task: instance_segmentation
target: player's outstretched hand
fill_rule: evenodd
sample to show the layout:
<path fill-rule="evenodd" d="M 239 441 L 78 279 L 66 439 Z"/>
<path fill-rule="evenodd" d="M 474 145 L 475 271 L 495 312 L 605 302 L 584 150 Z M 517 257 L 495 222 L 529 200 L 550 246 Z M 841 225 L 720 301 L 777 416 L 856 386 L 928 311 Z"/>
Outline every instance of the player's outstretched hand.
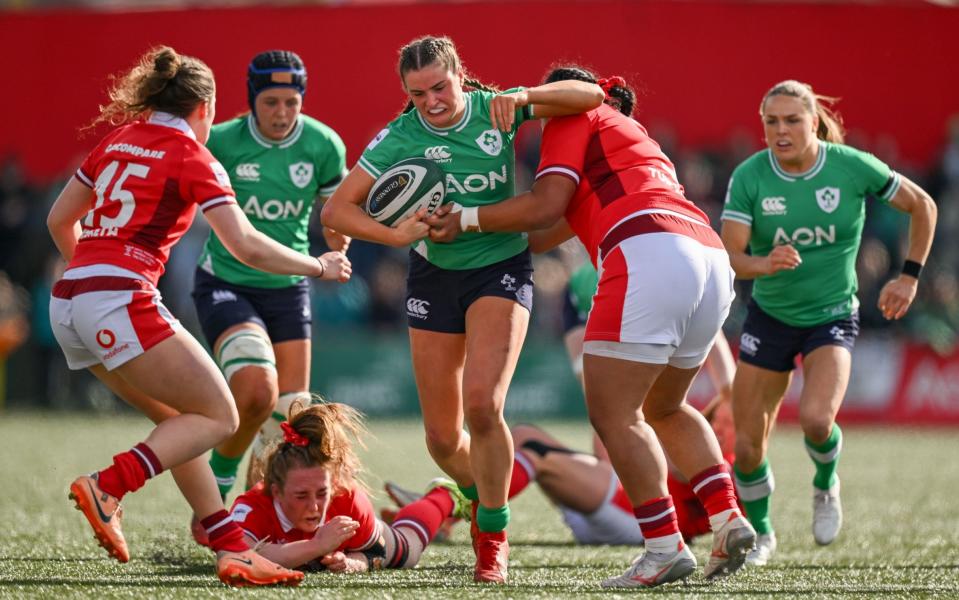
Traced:
<path fill-rule="evenodd" d="M 454 208 L 462 208 L 452 203 L 441 205 L 431 216 L 427 218 L 427 222 L 430 228 L 429 234 L 432 241 L 437 242 L 451 242 L 458 236 L 461 230 L 460 221 L 461 213 L 459 209 L 454 212 Z"/>
<path fill-rule="evenodd" d="M 884 317 L 889 320 L 897 320 L 905 316 L 915 298 L 918 284 L 918 280 L 910 276 L 900 276 L 886 283 L 881 290 L 879 298 L 878 305 Z"/>
<path fill-rule="evenodd" d="M 427 213 L 424 207 L 414 214 L 400 222 L 393 229 L 393 241 L 392 245 L 399 247 L 409 245 L 429 235 L 429 226 L 425 221 Z"/>
<path fill-rule="evenodd" d="M 497 95 L 492 98 L 490 102 L 490 116 L 492 127 L 505 132 L 511 131 L 513 127 L 515 119 L 515 112 L 517 108 L 527 106 L 528 102 L 528 96 L 526 91 L 519 91 L 510 93 Z"/>
<path fill-rule="evenodd" d="M 326 552 L 333 552 L 354 535 L 360 523 L 347 516 L 342 515 L 338 515 L 329 520 L 328 522 L 318 528 L 313 537 L 313 539 L 320 549 L 326 549 Z"/>
<path fill-rule="evenodd" d="M 322 231 L 325 241 L 330 250 L 343 252 L 346 253 L 351 242 L 351 238 L 323 225 Z"/>
<path fill-rule="evenodd" d="M 353 557 L 343 553 L 341 550 L 322 556 L 321 562 L 327 569 L 333 572 L 341 572 L 348 573 L 361 572 L 367 570 L 367 566 L 364 560 Z"/>
<path fill-rule="evenodd" d="M 352 271 L 351 262 L 342 251 L 330 251 L 316 258 L 325 266 L 323 274 L 319 277 L 323 280 L 336 281 L 343 283 L 349 281 Z"/>
<path fill-rule="evenodd" d="M 773 248 L 766 258 L 768 262 L 766 274 L 771 275 L 783 270 L 792 270 L 798 267 L 802 262 L 801 258 L 797 250 L 791 245 L 780 245 Z"/>

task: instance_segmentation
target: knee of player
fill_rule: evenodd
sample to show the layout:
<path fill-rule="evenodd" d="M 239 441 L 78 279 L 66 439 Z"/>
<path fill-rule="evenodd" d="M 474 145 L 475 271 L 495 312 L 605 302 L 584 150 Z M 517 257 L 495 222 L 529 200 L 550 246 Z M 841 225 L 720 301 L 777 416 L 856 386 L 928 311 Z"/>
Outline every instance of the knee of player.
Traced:
<path fill-rule="evenodd" d="M 820 443 L 824 442 L 829 438 L 833 425 L 833 420 L 827 415 L 804 415 L 800 414 L 800 423 L 806 438 L 815 443 Z"/>
<path fill-rule="evenodd" d="M 231 383 L 234 384 L 238 383 L 242 385 L 234 385 L 237 389 L 235 393 L 237 408 L 240 414 L 240 419 L 245 422 L 261 422 L 270 416 L 277 404 L 278 392 L 275 377 L 271 377 L 269 372 L 259 367 L 251 366 L 237 373 Z"/>
<path fill-rule="evenodd" d="M 465 417 L 468 424 L 470 432 L 475 435 L 482 435 L 505 425 L 502 414 L 493 402 L 488 399 L 484 401 L 470 402 L 466 401 L 465 412 Z"/>
<path fill-rule="evenodd" d="M 456 453 L 459 448 L 462 444 L 462 430 L 445 430 L 427 426 L 426 431 L 426 443 L 431 455 L 439 458 L 451 456 Z"/>
<path fill-rule="evenodd" d="M 763 440 L 737 434 L 735 448 L 736 464 L 746 472 L 748 472 L 758 467 L 764 457 L 765 451 Z"/>

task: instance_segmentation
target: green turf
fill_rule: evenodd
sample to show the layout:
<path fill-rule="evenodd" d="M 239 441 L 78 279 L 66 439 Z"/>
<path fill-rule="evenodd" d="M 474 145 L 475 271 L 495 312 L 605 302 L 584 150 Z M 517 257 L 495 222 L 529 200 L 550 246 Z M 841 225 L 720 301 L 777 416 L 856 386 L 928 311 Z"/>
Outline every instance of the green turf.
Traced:
<path fill-rule="evenodd" d="M 431 546 L 418 569 L 357 575 L 311 574 L 298 590 L 229 590 L 214 579 L 211 555 L 192 543 L 187 527 L 189 512 L 167 474 L 125 500 L 125 529 L 133 558 L 126 566 L 107 558 L 66 496 L 68 483 L 78 474 L 105 466 L 114 452 L 126 450 L 149 430 L 145 420 L 128 416 L 98 417 L 58 414 L 50 416 L 10 413 L 0 416 L 0 597 L 59 597 L 92 596 L 105 598 L 268 597 L 375 598 L 438 598 L 485 596 L 532 598 L 611 596 L 598 588 L 602 578 L 622 572 L 636 551 L 626 547 L 576 547 L 559 517 L 537 490 L 531 489 L 513 502 L 511 584 L 504 588 L 471 584 L 472 557 L 465 528 L 457 530 L 450 544 Z M 775 434 L 770 454 L 778 486 L 773 502 L 773 516 L 779 539 L 779 551 L 770 567 L 746 572 L 726 581 L 708 586 L 698 574 L 685 585 L 675 584 L 647 592 L 676 598 L 828 598 L 959 597 L 959 435 L 951 430 L 847 429 L 841 468 L 846 525 L 839 539 L 828 549 L 815 546 L 810 529 L 812 467 L 796 429 L 783 428 Z M 369 484 L 378 491 L 385 477 L 419 488 L 438 472 L 426 455 L 419 422 L 373 421 L 369 427 L 375 435 L 364 454 Z M 554 423 L 547 426 L 562 439 L 578 447 L 588 447 L 588 432 L 582 424 Z M 702 565 L 709 547 L 704 539 L 692 546 Z M 386 502 L 383 493 L 374 498 L 379 506 Z"/>

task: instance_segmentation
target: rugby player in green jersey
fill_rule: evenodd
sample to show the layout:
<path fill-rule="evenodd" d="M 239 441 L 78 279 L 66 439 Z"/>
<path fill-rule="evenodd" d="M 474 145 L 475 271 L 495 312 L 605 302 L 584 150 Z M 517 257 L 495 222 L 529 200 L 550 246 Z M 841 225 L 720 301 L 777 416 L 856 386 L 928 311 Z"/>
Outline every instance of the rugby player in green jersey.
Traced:
<path fill-rule="evenodd" d="M 751 523 L 758 532 L 757 546 L 747 559 L 748 564 L 765 565 L 777 546 L 769 514 L 770 496 L 774 489 L 774 476 L 765 455 L 770 431 L 792 376 L 796 355 L 802 355 L 803 383 L 798 411 L 807 451 L 814 463 L 813 535 L 818 545 L 830 544 L 838 534 L 842 523 L 837 466 L 843 435 L 835 420 L 847 387 L 851 368 L 851 353 L 859 328 L 855 263 L 863 231 L 866 197 L 873 197 L 910 215 L 908 254 L 900 275 L 884 285 L 878 305 L 886 319 L 898 319 L 905 315 L 915 296 L 920 269 L 930 250 L 936 221 L 936 205 L 922 189 L 871 155 L 843 145 L 843 133 L 838 117 L 823 104 L 831 99 L 814 94 L 811 87 L 798 81 L 782 81 L 765 94 L 760 109 L 768 148 L 745 160 L 732 174 L 723 215 L 722 238 L 738 278 L 756 280 L 740 343 L 739 361 L 732 390 L 736 431 L 735 470 L 737 487 Z"/>
<path fill-rule="evenodd" d="M 477 559 L 474 577 L 476 581 L 504 583 L 507 576 L 508 545 L 505 532 L 509 517 L 507 494 L 514 449 L 502 414 L 506 395 L 527 329 L 532 298 L 532 268 L 525 236 L 519 233 L 465 233 L 452 244 L 435 244 L 426 238 L 430 228 L 419 214 L 391 229 L 371 219 L 361 206 L 378 175 L 401 159 L 424 156 L 433 159 L 447 175 L 447 198 L 464 206 L 492 204 L 513 196 L 513 139 L 519 125 L 528 119 L 579 113 L 599 106 L 605 95 L 595 84 L 567 81 L 526 89 L 516 88 L 500 94 L 468 79 L 452 42 L 449 38 L 423 37 L 402 48 L 398 68 L 403 87 L 411 99 L 409 109 L 387 125 L 369 144 L 359 161 L 323 209 L 323 223 L 344 234 L 394 246 L 412 245 L 407 292 L 407 309 L 413 364 L 430 455 L 474 502 L 474 549 Z M 463 432 L 464 419 L 471 433 Z"/>
<path fill-rule="evenodd" d="M 291 403 L 299 397 L 309 403 L 311 340 L 311 319 L 308 283 L 303 277 L 276 275 L 252 268 L 232 257 L 218 236 L 211 231 L 199 259 L 193 296 L 204 335 L 234 394 L 241 422 L 236 433 L 213 450 L 210 462 L 224 499 L 235 482 L 239 462 L 261 427 L 272 418 L 283 421 Z M 214 126 L 207 146 L 228 172 L 240 207 L 256 229 L 284 245 L 306 255 L 309 248 L 308 232 L 313 205 L 329 196 L 345 175 L 345 147 L 334 130 L 301 112 L 307 77 L 303 61 L 294 52 L 275 50 L 260 53 L 252 59 L 248 69 L 247 85 L 250 113 Z M 342 265 L 343 270 L 330 268 L 326 279 L 348 279 L 349 263 L 344 254 L 350 239 L 327 230 L 323 232 L 332 251 L 320 256 L 321 263 Z M 256 483 L 248 477 L 247 486 Z"/>

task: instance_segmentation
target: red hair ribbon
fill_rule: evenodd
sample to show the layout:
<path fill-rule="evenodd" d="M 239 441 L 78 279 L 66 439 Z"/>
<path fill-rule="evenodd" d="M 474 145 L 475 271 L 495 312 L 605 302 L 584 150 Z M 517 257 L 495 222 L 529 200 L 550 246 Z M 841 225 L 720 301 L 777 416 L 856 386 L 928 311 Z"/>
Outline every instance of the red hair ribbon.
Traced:
<path fill-rule="evenodd" d="M 305 447 L 309 444 L 309 438 L 298 433 L 289 423 L 285 421 L 280 425 L 284 435 L 284 441 L 293 445 Z"/>
<path fill-rule="evenodd" d="M 599 79 L 597 83 L 603 90 L 608 99 L 610 90 L 614 87 L 626 87 L 626 83 L 624 78 L 620 76 L 614 76 L 612 77 Z"/>

